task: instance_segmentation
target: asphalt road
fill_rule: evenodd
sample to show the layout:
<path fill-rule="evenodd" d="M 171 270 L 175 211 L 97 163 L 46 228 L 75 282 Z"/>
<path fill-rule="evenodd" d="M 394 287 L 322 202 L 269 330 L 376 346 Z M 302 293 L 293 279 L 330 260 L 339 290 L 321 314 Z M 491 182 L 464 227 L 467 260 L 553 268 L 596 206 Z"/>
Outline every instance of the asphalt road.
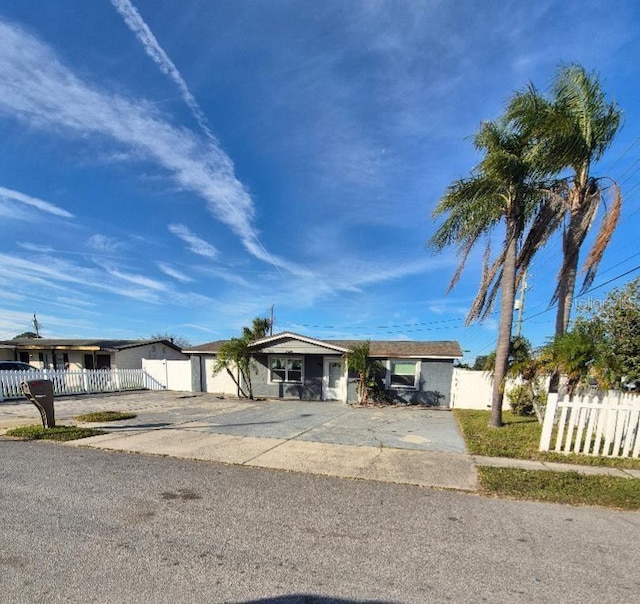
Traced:
<path fill-rule="evenodd" d="M 0 599 L 4 602 L 296 602 L 529 602 L 634 603 L 640 591 L 640 513 L 488 499 L 477 496 L 410 486 L 323 477 L 209 463 L 0 439 Z"/>

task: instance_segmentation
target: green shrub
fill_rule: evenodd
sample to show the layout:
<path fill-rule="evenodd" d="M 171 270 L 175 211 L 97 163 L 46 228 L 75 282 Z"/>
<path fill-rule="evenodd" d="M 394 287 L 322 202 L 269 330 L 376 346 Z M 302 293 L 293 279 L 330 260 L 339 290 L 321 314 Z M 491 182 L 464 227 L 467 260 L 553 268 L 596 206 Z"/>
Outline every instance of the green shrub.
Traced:
<path fill-rule="evenodd" d="M 535 395 L 531 384 L 527 383 L 523 383 L 512 388 L 506 395 L 513 413 L 519 416 L 528 416 L 534 414 L 534 407 Z"/>

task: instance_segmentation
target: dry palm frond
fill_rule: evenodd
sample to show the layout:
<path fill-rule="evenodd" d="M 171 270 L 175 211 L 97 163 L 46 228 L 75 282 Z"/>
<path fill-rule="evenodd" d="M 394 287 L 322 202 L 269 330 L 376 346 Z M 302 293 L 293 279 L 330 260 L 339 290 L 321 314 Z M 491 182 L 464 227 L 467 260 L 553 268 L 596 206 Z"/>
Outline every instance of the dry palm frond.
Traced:
<path fill-rule="evenodd" d="M 480 237 L 482 233 L 477 233 L 466 245 L 461 252 L 461 259 L 460 263 L 453 276 L 447 288 L 446 293 L 448 294 L 455 286 L 458 282 L 466 264 L 466 261 L 475 244 Z"/>
<path fill-rule="evenodd" d="M 467 316 L 465 324 L 468 325 L 474 321 L 485 317 L 491 312 L 496 291 L 500 288 L 503 267 L 506 254 L 506 248 L 503 248 L 500 254 L 494 261 L 492 265 L 485 264 L 480 286 Z"/>
<path fill-rule="evenodd" d="M 595 241 L 582 268 L 582 272 L 586 273 L 580 293 L 583 293 L 593 282 L 600 262 L 605 250 L 609 243 L 620 218 L 622 201 L 621 193 L 617 183 L 613 182 L 611 188 L 613 193 L 611 206 L 605 210 L 601 225 Z"/>

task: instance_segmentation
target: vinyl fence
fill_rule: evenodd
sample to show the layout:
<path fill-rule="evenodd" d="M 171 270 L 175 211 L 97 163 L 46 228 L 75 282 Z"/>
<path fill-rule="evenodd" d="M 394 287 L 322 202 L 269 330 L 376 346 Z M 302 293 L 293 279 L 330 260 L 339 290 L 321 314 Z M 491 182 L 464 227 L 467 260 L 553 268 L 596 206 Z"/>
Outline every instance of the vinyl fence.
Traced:
<path fill-rule="evenodd" d="M 81 370 L 74 371 L 56 370 L 48 370 L 19 371 L 0 371 L 0 400 L 8 399 L 23 398 L 20 386 L 21 382 L 42 379 L 47 379 L 53 382 L 55 395 L 61 395 L 126 391 L 131 390 L 163 390 L 166 386 L 141 369 Z"/>
<path fill-rule="evenodd" d="M 613 457 L 640 457 L 640 395 L 608 392 L 589 394 L 583 397 L 576 397 L 571 401 L 564 395 L 550 394 L 547 403 L 539 450 L 560 452 Z"/>
<path fill-rule="evenodd" d="M 156 360 L 142 359 L 142 369 L 157 382 L 163 385 L 167 390 L 176 391 L 192 391 L 192 369 L 190 360 Z"/>

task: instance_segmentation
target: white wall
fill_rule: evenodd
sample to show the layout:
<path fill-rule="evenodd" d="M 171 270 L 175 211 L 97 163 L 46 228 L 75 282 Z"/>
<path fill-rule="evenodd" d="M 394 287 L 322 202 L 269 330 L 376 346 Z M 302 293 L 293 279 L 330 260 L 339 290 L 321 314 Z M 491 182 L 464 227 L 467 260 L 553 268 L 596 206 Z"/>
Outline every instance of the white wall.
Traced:
<path fill-rule="evenodd" d="M 142 359 L 142 369 L 150 375 L 153 379 L 162 384 L 169 390 L 176 391 L 192 391 L 191 368 L 191 364 L 190 360 L 158 360 Z"/>
<path fill-rule="evenodd" d="M 226 371 L 221 372 L 214 376 L 212 371 L 216 359 L 212 356 L 199 357 L 194 356 L 195 361 L 189 360 L 162 360 L 142 359 L 142 367 L 151 377 L 169 390 L 180 391 L 188 391 L 199 390 L 198 366 L 193 366 L 192 362 L 199 363 L 202 358 L 202 389 L 206 392 L 235 397 L 237 396 L 237 387 Z"/>
<path fill-rule="evenodd" d="M 451 406 L 453 408 L 487 410 L 491 408 L 491 395 L 493 380 L 490 372 L 467 370 L 458 368 L 454 368 L 453 372 L 452 383 Z M 511 410 L 506 395 L 503 400 L 503 410 Z M 507 380 L 506 393 L 516 382 L 511 379 Z"/>
<path fill-rule="evenodd" d="M 210 357 L 202 357 L 204 361 L 203 365 L 204 377 L 203 382 L 205 391 L 208 392 L 237 397 L 237 386 L 225 370 L 213 376 L 213 369 L 215 362 L 215 357 Z"/>
<path fill-rule="evenodd" d="M 491 403 L 491 393 L 493 381 L 491 372 L 476 371 L 457 368 L 453 368 L 452 385 L 451 407 L 466 409 L 480 409 L 485 410 L 490 409 Z M 503 400 L 503 410 L 510 410 L 511 408 L 506 395 L 512 388 L 523 381 L 519 378 L 514 379 L 508 378 L 506 382 L 505 393 Z M 548 389 L 549 377 L 543 379 L 541 385 L 546 390 Z"/>
<path fill-rule="evenodd" d="M 131 368 L 141 368 L 141 359 L 158 360 L 156 359 L 179 360 L 186 360 L 188 356 L 168 346 L 158 343 L 148 345 L 137 346 L 118 351 L 115 356 L 115 366 L 120 369 Z"/>

